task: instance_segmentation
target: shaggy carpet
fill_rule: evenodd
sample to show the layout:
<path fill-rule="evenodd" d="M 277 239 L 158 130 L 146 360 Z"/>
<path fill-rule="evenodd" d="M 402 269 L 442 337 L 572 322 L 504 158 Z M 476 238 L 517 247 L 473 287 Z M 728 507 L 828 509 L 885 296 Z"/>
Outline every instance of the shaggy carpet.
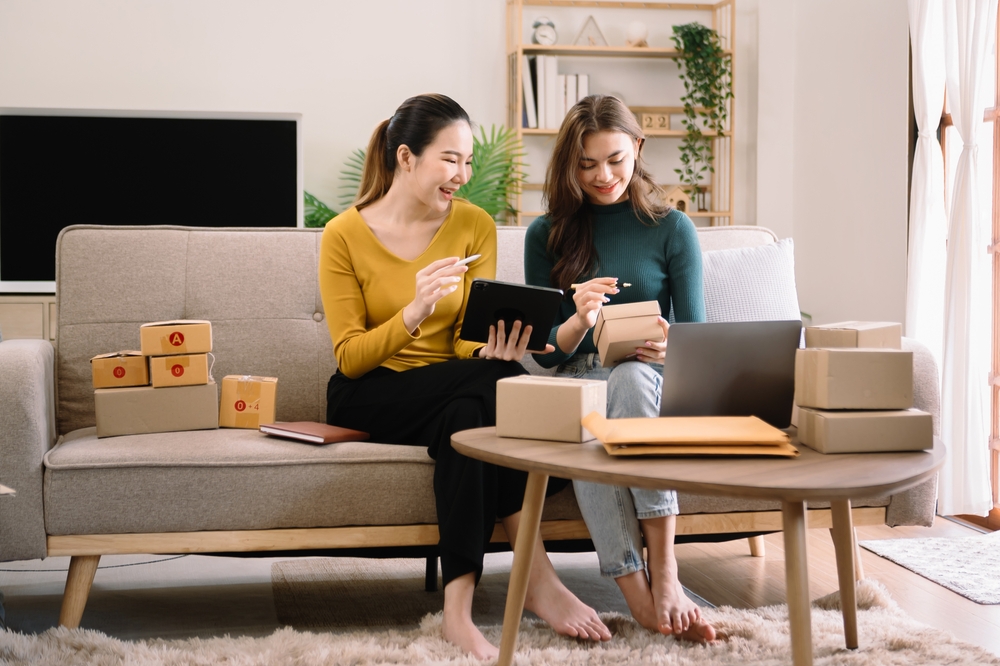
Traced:
<path fill-rule="evenodd" d="M 1000 578 L 996 571 L 996 557 L 1000 544 L 1000 532 L 960 538 L 927 538 L 868 540 L 859 542 L 861 546 L 967 598 L 981 604 L 1000 604 Z"/>
<path fill-rule="evenodd" d="M 286 627 L 265 638 L 222 638 L 163 641 L 124 642 L 90 630 L 51 629 L 37 636 L 0 632 L 0 662 L 13 665 L 86 665 L 197 666 L 223 663 L 229 666 L 295 666 L 393 664 L 446 664 L 454 666 L 480 664 L 444 641 L 440 634 L 440 614 L 429 614 L 417 629 L 349 632 L 341 634 L 301 632 Z M 706 609 L 705 614 L 726 637 L 710 645 L 693 645 L 649 633 L 618 613 L 603 615 L 615 635 L 609 643 L 592 644 L 559 637 L 541 623 L 526 619 L 522 624 L 516 663 L 524 666 L 545 665 L 650 664 L 680 666 L 719 666 L 757 664 L 771 666 L 790 663 L 787 611 L 783 605 L 752 610 Z M 860 650 L 846 651 L 836 593 L 813 603 L 813 639 L 816 666 L 909 666 L 917 664 L 1000 666 L 1000 658 L 978 647 L 958 642 L 948 633 L 921 625 L 904 614 L 877 582 L 864 581 L 858 585 Z M 488 639 L 499 642 L 499 626 L 484 628 Z"/>

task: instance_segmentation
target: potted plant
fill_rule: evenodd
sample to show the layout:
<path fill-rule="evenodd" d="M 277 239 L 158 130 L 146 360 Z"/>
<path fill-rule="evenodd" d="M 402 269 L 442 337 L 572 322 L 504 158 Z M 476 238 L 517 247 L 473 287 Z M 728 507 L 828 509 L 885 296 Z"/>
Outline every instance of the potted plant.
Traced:
<path fill-rule="evenodd" d="M 493 125 L 488 136 L 484 127 L 480 129 L 480 136 L 474 136 L 472 171 L 471 179 L 456 192 L 456 196 L 462 197 L 479 206 L 501 223 L 518 211 L 509 203 L 525 179 L 522 158 L 524 153 L 515 131 L 502 126 Z M 365 156 L 365 149 L 357 149 L 347 159 L 342 170 L 339 203 L 342 209 L 349 208 L 355 199 L 360 186 Z M 337 213 L 313 195 L 305 192 L 305 227 L 322 227 Z"/>
<path fill-rule="evenodd" d="M 681 168 L 675 170 L 700 212 L 707 209 L 702 181 L 706 173 L 714 173 L 713 139 L 725 131 L 728 114 L 727 101 L 732 98 L 731 56 L 724 52 L 717 31 L 696 22 L 673 27 L 672 39 L 679 54 L 677 63 L 686 93 L 681 98 L 684 108 L 684 125 L 686 132 L 680 148 Z"/>

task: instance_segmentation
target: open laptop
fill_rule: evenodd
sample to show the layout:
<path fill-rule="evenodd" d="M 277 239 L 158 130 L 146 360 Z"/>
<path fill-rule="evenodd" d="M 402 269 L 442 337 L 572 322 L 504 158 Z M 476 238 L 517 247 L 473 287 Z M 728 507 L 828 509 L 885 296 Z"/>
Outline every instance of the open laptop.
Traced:
<path fill-rule="evenodd" d="M 778 428 L 787 428 L 790 424 L 794 394 L 795 354 L 800 342 L 802 324 L 800 320 L 782 321 L 729 322 L 721 323 L 679 323 L 671 324 L 663 367 L 663 381 L 660 416 L 755 416 Z"/>

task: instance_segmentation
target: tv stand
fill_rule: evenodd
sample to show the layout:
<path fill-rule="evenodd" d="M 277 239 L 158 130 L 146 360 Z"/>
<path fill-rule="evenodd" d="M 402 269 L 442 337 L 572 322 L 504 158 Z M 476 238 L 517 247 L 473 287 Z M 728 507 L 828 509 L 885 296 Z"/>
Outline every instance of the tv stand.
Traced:
<path fill-rule="evenodd" d="M 46 339 L 54 344 L 57 330 L 56 296 L 52 294 L 36 294 L 4 295 L 0 294 L 0 334 L 3 340 L 16 339 Z"/>

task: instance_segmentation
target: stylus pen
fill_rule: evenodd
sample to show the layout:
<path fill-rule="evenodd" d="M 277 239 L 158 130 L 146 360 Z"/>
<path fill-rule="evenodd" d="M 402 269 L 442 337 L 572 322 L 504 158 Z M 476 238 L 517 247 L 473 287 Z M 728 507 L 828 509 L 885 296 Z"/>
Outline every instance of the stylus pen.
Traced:
<path fill-rule="evenodd" d="M 583 285 L 575 283 L 570 285 L 570 289 L 576 290 L 577 289 Z M 631 283 L 624 282 L 626 283 L 621 283 L 620 287 L 624 288 L 632 286 Z"/>

